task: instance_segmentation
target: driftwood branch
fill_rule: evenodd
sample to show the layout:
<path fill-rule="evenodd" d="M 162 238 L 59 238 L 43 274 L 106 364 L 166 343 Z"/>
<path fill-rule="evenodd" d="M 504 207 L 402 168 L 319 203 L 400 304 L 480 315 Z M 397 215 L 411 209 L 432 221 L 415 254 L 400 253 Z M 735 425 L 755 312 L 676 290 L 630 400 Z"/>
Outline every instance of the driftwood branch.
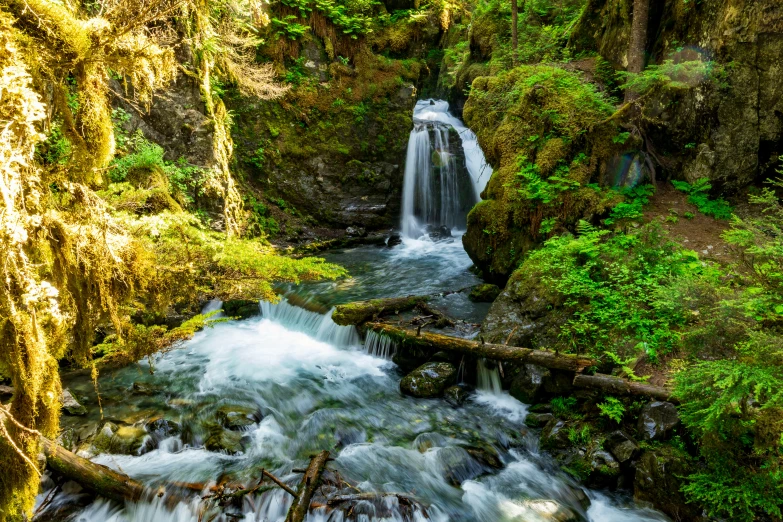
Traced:
<path fill-rule="evenodd" d="M 329 451 L 322 451 L 310 460 L 311 461 L 303 477 L 297 492 L 296 497 L 292 505 L 287 514 L 285 522 L 302 522 L 308 513 L 313 494 L 318 485 L 322 473 L 329 457 Z"/>
<path fill-rule="evenodd" d="M 63 476 L 76 482 L 86 489 L 108 499 L 120 502 L 140 500 L 148 491 L 143 484 L 109 468 L 92 462 L 69 451 L 45 437 L 41 437 L 42 444 L 48 467 Z"/>
<path fill-rule="evenodd" d="M 536 364 L 547 368 L 579 372 L 589 366 L 595 365 L 595 360 L 588 358 L 566 354 L 561 354 L 554 352 L 486 343 L 460 338 L 426 332 L 418 332 L 383 323 L 368 323 L 366 327 L 378 333 L 390 337 L 401 344 L 434 352 L 445 350 L 500 361 L 509 361 Z"/>
<path fill-rule="evenodd" d="M 668 388 L 635 382 L 619 377 L 599 374 L 593 375 L 580 375 L 575 376 L 573 383 L 576 388 L 598 389 L 610 394 L 619 395 L 625 395 L 644 396 L 659 400 L 673 402 L 678 402 L 672 395 L 672 391 Z"/>

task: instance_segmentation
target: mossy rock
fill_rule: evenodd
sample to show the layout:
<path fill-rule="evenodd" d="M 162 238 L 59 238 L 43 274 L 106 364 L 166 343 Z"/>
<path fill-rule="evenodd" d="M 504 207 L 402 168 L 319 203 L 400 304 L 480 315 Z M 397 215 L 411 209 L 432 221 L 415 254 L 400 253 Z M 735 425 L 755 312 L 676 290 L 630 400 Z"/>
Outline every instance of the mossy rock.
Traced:
<path fill-rule="evenodd" d="M 402 393 L 416 397 L 425 398 L 437 397 L 442 396 L 445 390 L 456 381 L 456 375 L 457 371 L 453 364 L 442 362 L 430 362 L 424 364 L 404 377 L 400 383 L 400 388 Z"/>
<path fill-rule="evenodd" d="M 216 413 L 216 417 L 219 423 L 224 427 L 230 430 L 240 431 L 251 426 L 258 421 L 257 409 L 252 407 L 233 405 L 227 405 L 219 407 Z"/>
<path fill-rule="evenodd" d="M 98 432 L 92 442 L 92 446 L 100 452 L 115 454 L 132 455 L 138 455 L 147 436 L 147 432 L 144 428 L 137 426 L 118 425 L 112 422 L 106 422 Z"/>
<path fill-rule="evenodd" d="M 491 284 L 481 284 L 472 288 L 468 296 L 471 301 L 476 302 L 493 302 L 498 296 L 501 290 L 497 285 Z"/>
<path fill-rule="evenodd" d="M 252 300 L 243 300 L 239 299 L 237 300 L 233 300 L 225 301 L 222 308 L 225 314 L 230 317 L 241 319 L 246 319 L 260 314 L 260 309 L 258 301 Z"/>
<path fill-rule="evenodd" d="M 242 434 L 237 432 L 218 428 L 213 428 L 206 440 L 204 446 L 209 451 L 226 453 L 230 455 L 234 455 L 243 451 L 242 438 Z"/>

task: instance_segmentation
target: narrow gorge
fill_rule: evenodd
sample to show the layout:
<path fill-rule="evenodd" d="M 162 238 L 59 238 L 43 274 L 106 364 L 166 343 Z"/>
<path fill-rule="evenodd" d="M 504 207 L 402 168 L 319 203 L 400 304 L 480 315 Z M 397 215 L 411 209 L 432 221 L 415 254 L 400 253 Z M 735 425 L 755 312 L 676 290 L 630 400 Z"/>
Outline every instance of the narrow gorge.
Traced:
<path fill-rule="evenodd" d="M 0 521 L 125 522 L 275 521 L 280 522 L 481 522 L 782 521 L 783 505 L 783 5 L 777 0 L 269 0 L 113 0 L 83 1 L 0 0 L 0 270 Z"/>

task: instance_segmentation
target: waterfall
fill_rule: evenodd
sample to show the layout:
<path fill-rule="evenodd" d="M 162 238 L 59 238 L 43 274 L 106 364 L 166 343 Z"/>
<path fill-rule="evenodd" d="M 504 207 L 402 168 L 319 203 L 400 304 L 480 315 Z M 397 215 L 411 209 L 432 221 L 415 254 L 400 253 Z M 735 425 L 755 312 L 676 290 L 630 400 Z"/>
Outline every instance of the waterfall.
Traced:
<path fill-rule="evenodd" d="M 396 350 L 396 346 L 393 340 L 389 336 L 379 334 L 374 331 L 370 330 L 367 334 L 364 345 L 365 352 L 373 356 L 388 360 L 391 360 Z"/>
<path fill-rule="evenodd" d="M 331 319 L 332 309 L 326 314 L 315 313 L 292 305 L 284 299 L 275 304 L 265 301 L 260 302 L 261 317 L 277 322 L 289 329 L 307 334 L 320 341 L 340 347 L 360 346 L 361 342 L 354 326 L 339 326 Z"/>
<path fill-rule="evenodd" d="M 481 390 L 488 391 L 494 394 L 500 394 L 502 389 L 499 372 L 497 367 L 491 369 L 487 368 L 487 360 L 482 358 L 477 362 L 477 389 Z"/>
<path fill-rule="evenodd" d="M 478 200 L 478 195 L 491 174 L 475 136 L 462 122 L 448 113 L 448 102 L 426 100 L 418 102 L 414 111 L 414 127 L 410 135 L 407 152 L 403 188 L 401 229 L 404 237 L 417 238 L 428 232 L 427 226 L 454 228 L 464 228 L 467 213 Z M 458 133 L 461 141 L 461 150 L 452 150 L 451 135 L 454 131 Z"/>

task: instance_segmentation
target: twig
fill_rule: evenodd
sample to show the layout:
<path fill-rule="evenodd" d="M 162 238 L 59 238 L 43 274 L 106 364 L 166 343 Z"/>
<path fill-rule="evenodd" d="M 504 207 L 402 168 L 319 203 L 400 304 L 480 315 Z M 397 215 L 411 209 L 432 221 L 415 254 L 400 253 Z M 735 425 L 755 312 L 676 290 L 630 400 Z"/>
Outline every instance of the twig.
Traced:
<path fill-rule="evenodd" d="M 262 476 L 267 477 L 288 493 L 295 497 L 297 496 L 296 492 L 291 488 L 279 479 L 267 471 L 262 469 Z"/>

